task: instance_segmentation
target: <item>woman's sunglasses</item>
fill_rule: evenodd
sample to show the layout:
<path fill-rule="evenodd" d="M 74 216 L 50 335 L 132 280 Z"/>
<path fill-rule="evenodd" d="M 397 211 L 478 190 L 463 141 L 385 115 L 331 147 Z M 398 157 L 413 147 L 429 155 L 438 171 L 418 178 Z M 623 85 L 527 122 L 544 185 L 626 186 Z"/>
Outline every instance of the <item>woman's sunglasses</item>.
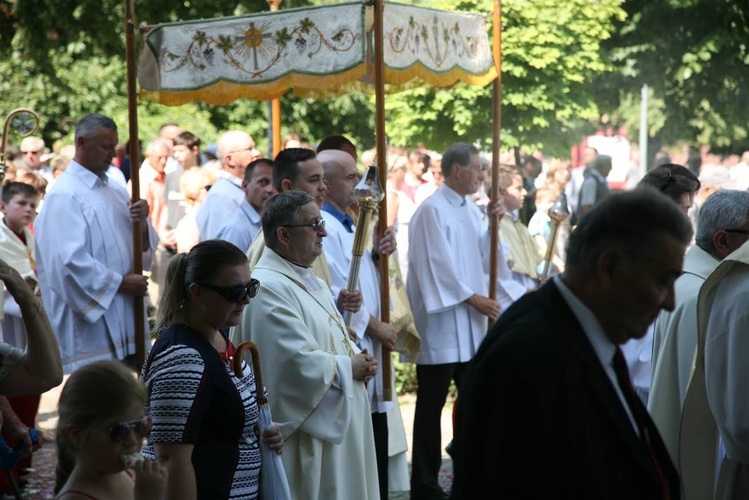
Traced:
<path fill-rule="evenodd" d="M 240 303 L 247 297 L 252 298 L 256 296 L 260 288 L 260 282 L 253 278 L 248 284 L 229 287 L 223 287 L 206 283 L 197 283 L 199 286 L 207 288 L 217 293 L 230 302 Z"/>
<path fill-rule="evenodd" d="M 146 417 L 144 416 L 139 419 L 117 423 L 110 428 L 110 437 L 113 442 L 120 442 L 129 437 L 131 432 L 135 432 L 137 436 L 141 439 L 146 437 L 151 427 L 152 421 L 150 417 Z"/>

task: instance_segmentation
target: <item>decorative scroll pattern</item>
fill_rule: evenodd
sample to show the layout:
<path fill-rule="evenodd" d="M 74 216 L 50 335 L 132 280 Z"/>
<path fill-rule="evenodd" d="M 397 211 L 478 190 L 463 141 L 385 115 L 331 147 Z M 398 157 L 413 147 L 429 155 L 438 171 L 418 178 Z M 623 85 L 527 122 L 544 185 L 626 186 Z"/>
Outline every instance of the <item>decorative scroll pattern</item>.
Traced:
<path fill-rule="evenodd" d="M 340 4 L 262 13 L 253 15 L 159 25 L 148 33 L 139 69 L 142 97 L 170 105 L 196 101 L 225 104 L 241 97 L 268 99 L 278 97 L 291 88 L 299 95 L 331 96 L 359 88 L 373 81 L 371 45 L 366 38 L 372 36 L 371 26 L 372 10 L 360 1 Z M 430 85 L 445 87 L 460 81 L 482 86 L 492 81 L 496 75 L 484 18 L 478 15 L 442 11 L 386 2 L 384 10 L 385 42 L 385 76 L 388 83 L 398 86 L 417 78 Z"/>
<path fill-rule="evenodd" d="M 465 75 L 481 76 L 492 72 L 494 64 L 489 40 L 483 16 L 457 12 L 449 12 L 392 3 L 387 3 L 384 10 L 385 42 L 386 47 L 385 62 L 390 74 L 395 71 L 404 71 L 408 76 L 413 77 L 408 71 L 418 65 L 428 72 L 437 75 L 458 71 Z M 389 83 L 401 83 L 406 80 L 402 80 Z"/>
<path fill-rule="evenodd" d="M 361 3 L 348 3 L 320 8 L 290 9 L 277 12 L 211 20 L 160 25 L 148 34 L 140 65 L 141 84 L 145 89 L 163 91 L 193 91 L 221 82 L 248 84 L 270 84 L 284 77 L 300 75 L 300 83 L 315 77 L 338 74 L 362 66 L 365 56 L 363 9 Z"/>

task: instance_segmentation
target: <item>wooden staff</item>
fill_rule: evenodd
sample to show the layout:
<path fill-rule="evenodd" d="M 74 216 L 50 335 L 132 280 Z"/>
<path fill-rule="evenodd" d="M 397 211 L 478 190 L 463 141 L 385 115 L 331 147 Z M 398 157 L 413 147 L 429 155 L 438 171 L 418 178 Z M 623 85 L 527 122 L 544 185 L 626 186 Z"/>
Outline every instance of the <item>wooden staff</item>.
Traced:
<path fill-rule="evenodd" d="M 125 20 L 127 75 L 128 111 L 129 121 L 129 134 L 130 178 L 132 189 L 131 203 L 135 204 L 139 199 L 140 188 L 139 181 L 140 154 L 139 149 L 136 84 L 135 27 L 133 0 L 125 0 Z M 144 303 L 144 297 L 134 296 L 134 305 L 136 357 L 137 368 L 141 367 L 145 360 Z M 143 270 L 142 253 L 142 227 L 140 222 L 133 222 L 133 273 L 141 274 Z"/>
<path fill-rule="evenodd" d="M 550 220 L 551 227 L 544 258 L 544 265 L 541 277 L 541 281 L 547 280 L 551 275 L 553 256 L 555 255 L 559 229 L 564 222 L 570 218 L 570 213 L 565 192 L 561 192 L 553 205 L 548 209 L 548 213 Z"/>
<path fill-rule="evenodd" d="M 384 36 L 383 18 L 384 8 L 384 0 L 375 0 L 374 7 L 374 36 L 376 115 L 376 154 L 380 179 L 387 180 L 387 159 L 385 125 L 385 117 Z M 390 324 L 389 259 L 387 255 L 381 255 L 379 260 L 381 283 L 380 287 L 381 321 Z M 393 401 L 391 369 L 391 351 L 383 345 L 380 363 L 383 376 L 384 401 Z M 387 197 L 385 196 L 380 203 L 380 210 L 378 222 L 378 231 L 381 237 L 387 228 Z"/>
<path fill-rule="evenodd" d="M 494 0 L 493 23 L 493 49 L 497 75 L 493 85 L 493 107 L 492 164 L 490 198 L 495 203 L 500 203 L 498 186 L 499 182 L 500 147 L 501 123 L 501 0 Z M 489 298 L 496 300 L 497 292 L 497 266 L 499 241 L 498 236 L 500 222 L 498 217 L 492 217 L 490 223 L 490 271 Z"/>
<path fill-rule="evenodd" d="M 273 157 L 279 153 L 281 149 L 281 109 L 280 98 L 276 98 L 271 101 L 272 140 L 272 145 Z M 278 11 L 281 0 L 266 0 L 270 6 L 271 13 Z"/>

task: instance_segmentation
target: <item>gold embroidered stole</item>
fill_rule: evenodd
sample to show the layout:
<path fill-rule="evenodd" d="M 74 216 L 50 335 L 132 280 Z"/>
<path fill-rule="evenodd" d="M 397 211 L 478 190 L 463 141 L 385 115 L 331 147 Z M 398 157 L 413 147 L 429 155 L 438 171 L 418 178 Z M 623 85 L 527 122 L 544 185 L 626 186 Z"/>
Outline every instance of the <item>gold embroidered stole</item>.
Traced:
<path fill-rule="evenodd" d="M 509 245 L 510 251 L 508 265 L 512 271 L 528 276 L 534 279 L 538 279 L 537 268 L 542 259 L 537 246 L 526 226 L 518 219 L 513 218 L 510 214 L 505 214 L 500 223 L 500 237 Z"/>

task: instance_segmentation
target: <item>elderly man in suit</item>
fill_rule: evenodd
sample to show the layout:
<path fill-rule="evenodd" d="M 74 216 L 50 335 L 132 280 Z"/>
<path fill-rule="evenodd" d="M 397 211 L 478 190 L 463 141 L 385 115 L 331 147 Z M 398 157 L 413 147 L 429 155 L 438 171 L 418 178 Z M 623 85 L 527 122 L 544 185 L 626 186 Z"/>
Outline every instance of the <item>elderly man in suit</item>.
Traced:
<path fill-rule="evenodd" d="M 642 337 L 661 309 L 674 309 L 674 282 L 681 273 L 685 249 L 692 236 L 691 224 L 681 209 L 669 199 L 648 187 L 628 192 L 612 195 L 583 217 L 570 238 L 565 272 L 538 290 L 522 297 L 499 318 L 470 364 L 461 387 L 453 451 L 455 477 L 452 494 L 459 499 L 481 498 L 484 491 L 494 491 L 497 498 L 653 499 L 679 499 L 679 478 L 654 424 L 633 389 L 619 346 L 631 338 Z"/>

